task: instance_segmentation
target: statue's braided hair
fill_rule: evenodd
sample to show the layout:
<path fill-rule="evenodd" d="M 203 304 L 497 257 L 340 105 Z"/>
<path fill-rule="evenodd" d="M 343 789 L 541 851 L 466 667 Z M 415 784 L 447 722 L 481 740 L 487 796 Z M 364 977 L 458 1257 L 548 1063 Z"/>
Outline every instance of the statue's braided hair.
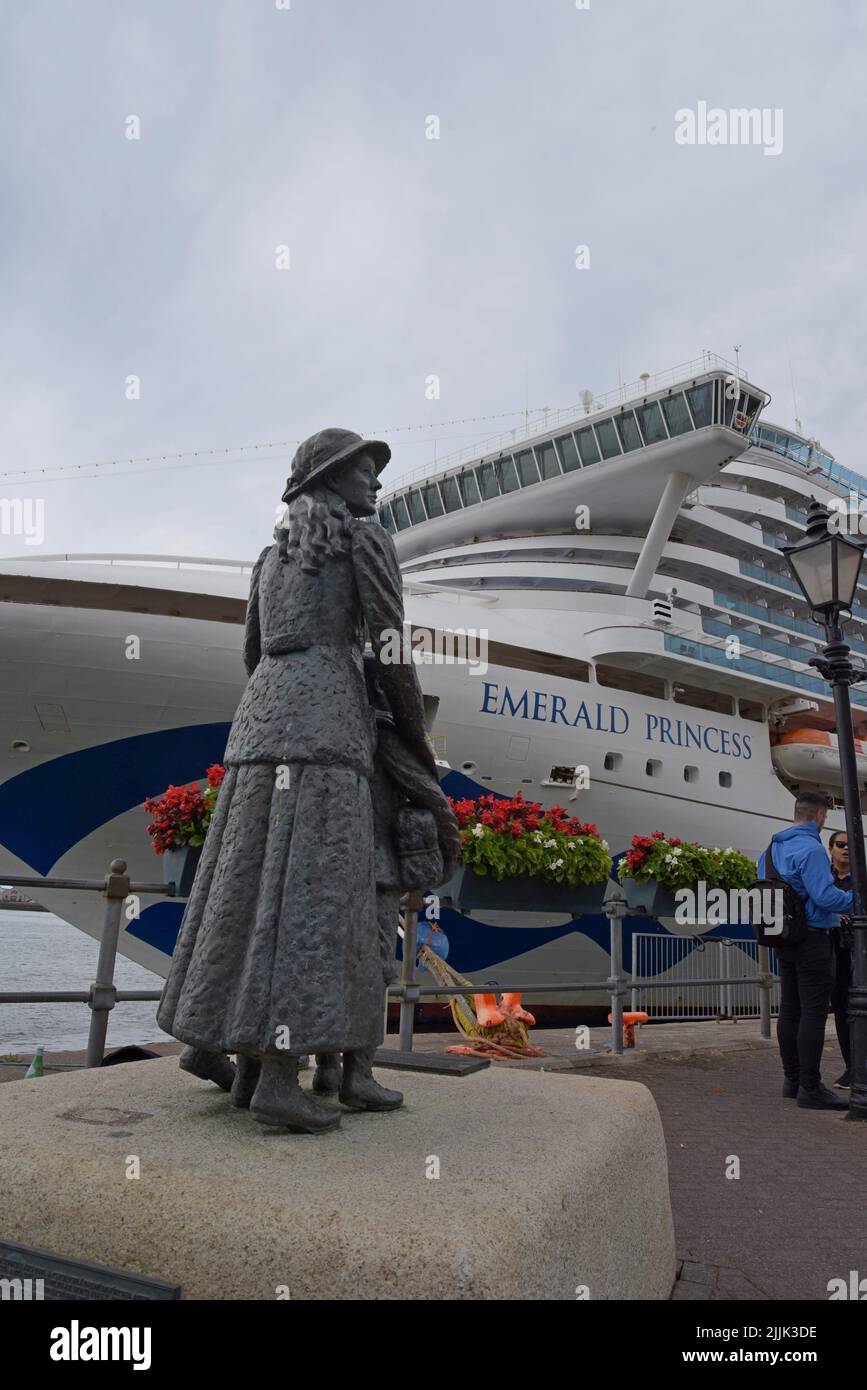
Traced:
<path fill-rule="evenodd" d="M 348 553 L 351 545 L 350 529 L 351 515 L 343 498 L 324 484 L 301 493 L 288 504 L 285 519 L 275 532 L 280 560 L 285 564 L 293 557 L 306 573 L 319 573 L 326 562 Z"/>

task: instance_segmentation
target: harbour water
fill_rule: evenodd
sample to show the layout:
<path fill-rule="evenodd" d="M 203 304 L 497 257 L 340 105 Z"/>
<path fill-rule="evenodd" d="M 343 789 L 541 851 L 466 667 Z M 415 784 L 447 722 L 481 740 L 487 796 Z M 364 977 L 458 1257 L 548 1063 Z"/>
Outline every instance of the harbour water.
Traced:
<path fill-rule="evenodd" d="M 87 990 L 94 979 L 99 943 L 50 913 L 5 910 L 0 913 L 0 991 Z M 31 1052 L 40 1044 L 50 1051 L 85 1048 L 91 1013 L 85 1004 L 72 1003 L 0 1004 L 0 1053 Z M 110 1016 L 107 1044 L 109 1050 L 120 1045 L 167 1039 L 155 1021 L 156 1002 L 119 1002 Z M 118 989 L 160 990 L 163 982 L 159 976 L 118 955 L 115 976 Z"/>

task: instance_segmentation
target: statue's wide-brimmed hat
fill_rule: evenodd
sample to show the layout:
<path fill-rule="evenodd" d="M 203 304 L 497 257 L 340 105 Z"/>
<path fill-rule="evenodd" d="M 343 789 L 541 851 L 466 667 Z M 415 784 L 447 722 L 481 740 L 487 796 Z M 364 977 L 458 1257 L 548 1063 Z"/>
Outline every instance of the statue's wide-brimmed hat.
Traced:
<path fill-rule="evenodd" d="M 377 473 L 381 473 L 392 456 L 388 444 L 378 440 L 366 440 L 355 432 L 338 428 L 326 428 L 311 436 L 300 444 L 293 458 L 291 472 L 282 500 L 288 502 L 313 485 L 336 468 L 343 465 L 360 453 L 369 452 L 375 461 Z"/>

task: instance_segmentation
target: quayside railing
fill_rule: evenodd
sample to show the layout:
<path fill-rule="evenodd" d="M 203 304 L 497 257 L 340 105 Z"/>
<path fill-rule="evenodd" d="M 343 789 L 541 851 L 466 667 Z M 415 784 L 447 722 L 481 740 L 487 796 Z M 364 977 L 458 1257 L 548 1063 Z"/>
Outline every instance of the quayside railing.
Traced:
<path fill-rule="evenodd" d="M 90 891 L 102 893 L 106 904 L 94 983 L 85 991 L 0 991 L 0 1004 L 86 1003 L 91 1011 L 85 1066 L 98 1067 L 103 1063 L 110 1013 L 119 1002 L 158 1002 L 161 990 L 118 990 L 114 980 L 123 904 L 131 894 L 177 897 L 175 882 L 143 883 L 130 881 L 125 860 L 114 859 L 103 879 L 80 879 L 3 875 L 4 884 L 15 888 Z M 609 918 L 611 971 L 603 980 L 509 982 L 509 989 L 535 995 L 546 994 L 609 993 L 611 1001 L 611 1048 L 614 1053 L 622 1054 L 624 1000 L 629 994 L 635 1008 L 642 991 L 732 987 L 732 974 L 666 981 L 623 973 L 623 921 L 630 907 L 622 893 L 616 889 L 603 905 L 602 912 Z M 417 926 L 424 895 L 414 892 L 407 896 L 403 920 L 403 957 L 399 982 L 386 988 L 384 1003 L 394 1000 L 400 1004 L 399 1049 L 413 1051 L 415 1007 L 422 999 L 472 995 L 484 991 L 482 985 L 450 986 L 421 984 L 417 975 Z M 776 982 L 766 947 L 758 947 L 758 971 L 753 975 L 737 977 L 737 984 L 758 986 L 761 1037 L 771 1038 L 771 992 Z"/>

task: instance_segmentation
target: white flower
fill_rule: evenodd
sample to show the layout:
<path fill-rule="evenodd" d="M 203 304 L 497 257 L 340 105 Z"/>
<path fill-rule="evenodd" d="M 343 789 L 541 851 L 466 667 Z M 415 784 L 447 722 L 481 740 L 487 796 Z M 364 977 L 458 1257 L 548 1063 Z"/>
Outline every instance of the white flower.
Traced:
<path fill-rule="evenodd" d="M 556 860 L 550 861 L 548 867 L 552 869 L 556 869 L 564 865 L 564 860 L 560 858 Z"/>
<path fill-rule="evenodd" d="M 570 842 L 567 847 L 571 851 L 576 850 L 578 846 L 573 842 Z"/>
<path fill-rule="evenodd" d="M 604 839 L 600 841 L 602 847 L 606 852 L 609 851 L 609 843 Z"/>
<path fill-rule="evenodd" d="M 665 856 L 665 863 L 670 864 L 674 862 L 674 857 L 671 853 Z"/>
<path fill-rule="evenodd" d="M 672 851 L 673 856 L 680 856 L 682 852 L 681 847 L 675 847 Z"/>
<path fill-rule="evenodd" d="M 472 833 L 475 837 L 479 838 L 484 835 L 484 828 L 481 824 L 476 824 L 472 829 Z"/>
<path fill-rule="evenodd" d="M 556 847 L 557 842 L 554 838 L 550 838 L 544 841 L 544 847 L 549 848 Z"/>

